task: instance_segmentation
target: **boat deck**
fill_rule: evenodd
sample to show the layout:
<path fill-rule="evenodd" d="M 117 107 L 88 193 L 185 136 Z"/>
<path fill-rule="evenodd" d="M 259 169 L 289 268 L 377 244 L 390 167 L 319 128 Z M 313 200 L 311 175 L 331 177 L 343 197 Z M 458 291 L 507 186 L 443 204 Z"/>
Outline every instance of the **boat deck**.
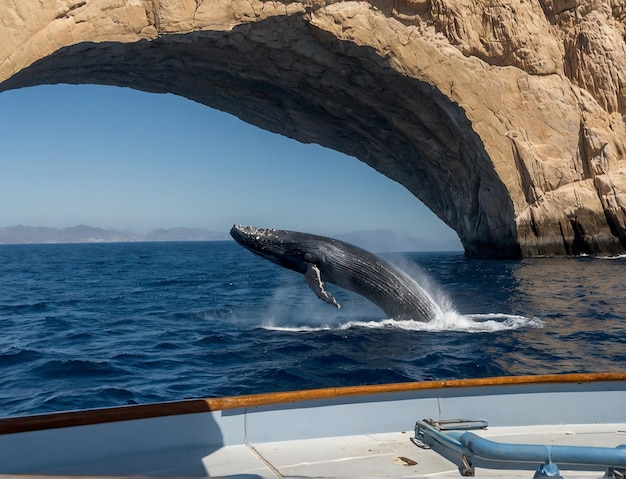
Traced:
<path fill-rule="evenodd" d="M 461 478 L 458 468 L 454 464 L 430 449 L 421 449 L 411 442 L 414 431 L 402 432 L 253 444 L 225 447 L 203 458 L 206 469 L 212 476 L 232 476 L 243 474 L 250 478 L 306 477 L 361 478 Z M 597 425 L 513 427 L 490 428 L 480 432 L 481 436 L 495 441 L 519 444 L 543 444 L 615 447 L 626 443 L 626 424 Z M 530 464 L 527 470 L 496 470 L 477 468 L 475 477 L 500 478 L 531 478 L 540 463 Z M 607 470 L 599 468 L 595 471 L 569 471 L 562 468 L 561 473 L 564 477 L 601 478 Z"/>

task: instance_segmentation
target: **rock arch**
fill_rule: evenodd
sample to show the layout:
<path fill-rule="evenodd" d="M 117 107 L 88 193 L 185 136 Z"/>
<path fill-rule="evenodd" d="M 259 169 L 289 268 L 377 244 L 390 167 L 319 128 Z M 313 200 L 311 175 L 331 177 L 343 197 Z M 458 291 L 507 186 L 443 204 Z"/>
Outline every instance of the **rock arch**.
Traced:
<path fill-rule="evenodd" d="M 505 257 L 562 254 L 623 252 L 626 244 L 626 183 L 623 168 L 626 157 L 626 130 L 622 116 L 626 111 L 626 78 L 625 11 L 619 2 L 594 8 L 581 0 L 579 6 L 563 9 L 558 0 L 508 1 L 483 0 L 469 4 L 456 0 L 287 1 L 117 0 L 53 0 L 44 8 L 13 0 L 0 0 L 0 91 L 49 83 L 92 83 L 132 87 L 144 91 L 174 93 L 233 114 L 260 127 L 305 142 L 313 142 L 352 155 L 405 186 L 459 234 L 467 254 Z M 603 63 L 615 74 L 606 76 Z"/>

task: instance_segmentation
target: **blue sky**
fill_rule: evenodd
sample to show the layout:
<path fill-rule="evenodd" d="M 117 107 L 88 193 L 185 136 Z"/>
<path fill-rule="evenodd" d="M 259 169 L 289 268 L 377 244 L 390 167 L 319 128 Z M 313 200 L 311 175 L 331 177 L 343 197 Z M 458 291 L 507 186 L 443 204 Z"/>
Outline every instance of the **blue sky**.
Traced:
<path fill-rule="evenodd" d="M 306 145 L 247 124 L 232 116 L 177 96 L 151 94 L 116 87 L 55 85 L 30 88 L 0 93 L 0 109 L 2 113 L 0 173 L 0 227 L 20 224 L 34 226 L 65 227 L 82 223 L 105 228 L 126 229 L 142 233 L 154 228 L 195 227 L 227 232 L 233 223 L 298 230 L 332 236 L 362 230 L 388 229 L 400 236 L 407 236 L 437 244 L 460 244 L 455 233 L 404 188 L 352 157 L 315 145 Z"/>

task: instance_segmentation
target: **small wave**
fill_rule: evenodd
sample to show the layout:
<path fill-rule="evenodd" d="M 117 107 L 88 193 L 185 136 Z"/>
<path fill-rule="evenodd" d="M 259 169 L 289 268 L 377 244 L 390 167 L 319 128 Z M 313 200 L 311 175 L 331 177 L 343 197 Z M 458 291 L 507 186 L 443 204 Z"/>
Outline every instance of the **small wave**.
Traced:
<path fill-rule="evenodd" d="M 35 302 L 33 303 L 28 303 L 10 304 L 6 303 L 0 304 L 0 309 L 9 313 L 40 312 L 48 310 L 48 305 L 44 302 Z"/>
<path fill-rule="evenodd" d="M 308 332 L 327 331 L 331 330 L 342 329 L 336 327 L 334 328 L 327 325 L 315 327 L 317 326 L 277 326 L 270 324 L 265 324 L 261 326 L 263 329 L 282 332 Z"/>
<path fill-rule="evenodd" d="M 89 377 L 96 376 L 100 377 L 107 376 L 122 376 L 127 373 L 124 369 L 114 366 L 109 361 L 95 361 L 74 359 L 70 360 L 53 359 L 46 362 L 35 367 L 31 370 L 32 373 L 43 377 Z"/>
<path fill-rule="evenodd" d="M 33 362 L 41 358 L 43 356 L 39 351 L 28 349 L 19 350 L 15 348 L 11 348 L 11 349 L 5 352 L 0 352 L 0 363 L 4 366 L 11 366 L 17 364 L 23 364 L 29 362 Z"/>
<path fill-rule="evenodd" d="M 597 259 L 611 260 L 615 260 L 626 259 L 626 254 L 618 254 L 620 255 L 610 256 L 600 256 L 594 257 Z"/>
<path fill-rule="evenodd" d="M 378 321 L 349 321 L 334 327 L 328 325 L 316 326 L 277 326 L 270 324 L 264 324 L 262 328 L 275 331 L 290 332 L 311 332 L 335 330 L 347 330 L 353 328 L 386 329 L 400 329 L 414 331 L 439 332 L 448 331 L 475 333 L 496 332 L 526 328 L 543 328 L 543 322 L 537 318 L 531 318 L 519 315 L 513 315 L 501 313 L 496 313 L 461 315 L 455 312 L 447 312 L 428 322 L 409 320 L 386 319 Z"/>

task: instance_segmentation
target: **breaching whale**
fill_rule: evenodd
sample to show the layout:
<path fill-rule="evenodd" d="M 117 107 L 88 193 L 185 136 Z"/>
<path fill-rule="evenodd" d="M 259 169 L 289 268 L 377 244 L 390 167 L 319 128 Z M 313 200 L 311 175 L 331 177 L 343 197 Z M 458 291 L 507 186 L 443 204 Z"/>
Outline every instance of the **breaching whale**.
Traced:
<path fill-rule="evenodd" d="M 336 239 L 305 233 L 284 230 L 259 228 L 251 226 L 234 225 L 230 232 L 235 241 L 252 252 L 291 270 L 304 274 L 306 282 L 319 298 L 332 305 L 339 308 L 339 303 L 326 288 L 324 283 L 329 282 L 363 296 L 381 308 L 390 318 L 428 321 L 442 313 L 441 309 L 429 296 L 417 282 L 406 273 L 388 261 L 372 253 L 353 245 Z"/>

